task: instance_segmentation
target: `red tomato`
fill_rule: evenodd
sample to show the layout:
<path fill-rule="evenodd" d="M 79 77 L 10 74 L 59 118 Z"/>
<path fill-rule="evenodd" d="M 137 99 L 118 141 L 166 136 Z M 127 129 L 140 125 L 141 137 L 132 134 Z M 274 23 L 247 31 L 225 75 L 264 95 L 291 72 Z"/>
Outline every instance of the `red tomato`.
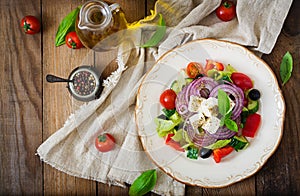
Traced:
<path fill-rule="evenodd" d="M 199 74 L 203 74 L 204 70 L 203 72 L 203 68 L 201 64 L 196 62 L 190 62 L 187 67 L 186 72 L 189 78 L 196 78 Z"/>
<path fill-rule="evenodd" d="M 115 145 L 115 140 L 113 136 L 107 133 L 103 133 L 105 134 L 102 134 L 97 137 L 96 136 L 95 143 L 95 147 L 101 152 L 107 152 L 113 149 Z"/>
<path fill-rule="evenodd" d="M 26 34 L 34 34 L 39 32 L 40 30 L 41 25 L 40 24 L 39 20 L 34 16 L 28 15 L 29 16 L 25 16 L 21 21 L 21 26 Z"/>
<path fill-rule="evenodd" d="M 174 141 L 171 137 L 175 135 L 173 134 L 168 134 L 165 140 L 165 143 L 173 148 L 178 151 L 184 152 L 184 150 L 180 145 L 178 142 Z"/>
<path fill-rule="evenodd" d="M 223 157 L 224 157 L 231 153 L 234 149 L 232 146 L 225 146 L 227 147 L 220 148 L 213 150 L 213 156 L 216 163 L 219 163 Z"/>
<path fill-rule="evenodd" d="M 83 47 L 83 46 L 75 31 L 71 31 L 73 32 L 69 32 L 66 36 L 65 40 L 66 44 L 69 48 L 75 49 L 79 49 Z"/>
<path fill-rule="evenodd" d="M 246 75 L 242 73 L 237 72 L 233 72 L 235 73 L 232 73 L 231 78 L 234 84 L 241 88 L 243 90 L 247 90 L 253 88 L 253 84 L 250 78 Z"/>
<path fill-rule="evenodd" d="M 220 71 L 223 71 L 224 69 L 224 65 L 221 63 L 216 61 L 210 60 L 206 60 L 206 65 L 204 71 L 205 69 L 205 73 L 207 73 L 207 71 L 215 68 L 216 69 Z"/>
<path fill-rule="evenodd" d="M 175 92 L 171 89 L 168 89 L 164 91 L 160 96 L 160 102 L 162 106 L 169 110 L 171 110 L 175 108 L 175 104 L 176 96 L 177 96 Z"/>
<path fill-rule="evenodd" d="M 236 15 L 236 8 L 235 4 L 231 1 L 229 1 L 225 0 L 225 2 L 224 0 L 218 8 L 217 7 L 216 13 L 217 17 L 223 21 L 229 21 L 233 19 Z"/>
<path fill-rule="evenodd" d="M 261 116 L 259 114 L 255 113 L 254 114 L 250 114 L 247 118 L 243 129 L 242 130 L 242 135 L 248 137 L 252 137 L 252 139 L 255 135 L 259 127 L 261 120 Z"/>

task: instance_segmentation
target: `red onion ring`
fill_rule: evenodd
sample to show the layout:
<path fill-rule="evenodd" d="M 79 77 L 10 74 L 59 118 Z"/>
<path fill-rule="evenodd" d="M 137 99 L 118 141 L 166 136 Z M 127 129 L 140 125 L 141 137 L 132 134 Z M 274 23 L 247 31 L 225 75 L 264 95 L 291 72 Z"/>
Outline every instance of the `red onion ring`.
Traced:
<path fill-rule="evenodd" d="M 233 120 L 237 119 L 240 115 L 242 111 L 243 107 L 244 93 L 242 89 L 233 84 L 229 83 L 224 83 L 226 84 L 221 84 L 212 89 L 212 90 L 210 93 L 209 97 L 217 97 L 218 93 L 218 89 L 222 89 L 224 91 L 228 94 L 233 96 L 235 99 L 233 100 L 235 104 L 235 105 L 232 111 L 231 119 Z"/>

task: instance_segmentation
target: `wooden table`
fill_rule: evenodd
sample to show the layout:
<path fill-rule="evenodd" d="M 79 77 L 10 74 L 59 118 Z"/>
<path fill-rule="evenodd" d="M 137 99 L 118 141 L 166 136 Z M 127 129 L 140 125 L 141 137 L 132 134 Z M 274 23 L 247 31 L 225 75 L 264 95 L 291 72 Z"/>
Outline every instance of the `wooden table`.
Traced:
<path fill-rule="evenodd" d="M 0 49 L 0 71 L 1 81 L 0 96 L 1 100 L 0 111 L 0 194 L 11 195 L 21 194 L 52 195 L 128 195 L 128 189 L 124 189 L 74 177 L 61 172 L 40 161 L 39 157 L 35 155 L 37 147 L 52 134 L 63 125 L 65 121 L 72 111 L 70 96 L 64 84 L 52 85 L 45 81 L 45 74 L 52 73 L 62 76 L 67 76 L 73 68 L 79 64 L 81 60 L 90 54 L 88 49 L 72 50 L 65 46 L 55 47 L 55 36 L 58 25 L 64 16 L 73 9 L 86 1 L 74 0 L 26 0 L 22 1 L 16 0 L 0 0 L 0 38 L 2 45 Z M 278 149 L 262 169 L 253 176 L 241 182 L 222 189 L 206 189 L 198 187 L 187 187 L 185 195 L 267 195 L 275 193 L 282 195 L 300 195 L 300 93 L 296 92 L 300 89 L 300 11 L 300 1 L 294 0 L 291 9 L 272 53 L 262 57 L 270 66 L 278 78 L 281 59 L 286 51 L 290 51 L 294 58 L 294 69 L 292 78 L 282 89 L 286 102 L 286 114 L 283 138 Z M 154 5 L 154 0 L 118 0 L 125 12 L 130 22 L 143 18 Z M 22 33 L 19 23 L 24 15 L 34 15 L 40 18 L 43 25 L 40 33 L 32 36 Z"/>

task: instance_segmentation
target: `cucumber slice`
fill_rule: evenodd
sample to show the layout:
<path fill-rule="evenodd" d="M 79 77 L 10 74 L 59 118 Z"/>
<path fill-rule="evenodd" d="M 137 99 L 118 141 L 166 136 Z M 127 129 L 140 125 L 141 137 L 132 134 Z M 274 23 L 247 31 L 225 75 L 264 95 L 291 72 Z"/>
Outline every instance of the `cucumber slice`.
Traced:
<path fill-rule="evenodd" d="M 249 99 L 248 105 L 247 108 L 249 112 L 249 114 L 252 114 L 257 112 L 259 108 L 259 103 L 260 102 L 256 101 Z"/>
<path fill-rule="evenodd" d="M 172 83 L 170 88 L 177 94 L 181 89 L 180 90 L 179 84 L 177 80 L 174 80 L 176 81 L 172 81 L 174 82 Z"/>

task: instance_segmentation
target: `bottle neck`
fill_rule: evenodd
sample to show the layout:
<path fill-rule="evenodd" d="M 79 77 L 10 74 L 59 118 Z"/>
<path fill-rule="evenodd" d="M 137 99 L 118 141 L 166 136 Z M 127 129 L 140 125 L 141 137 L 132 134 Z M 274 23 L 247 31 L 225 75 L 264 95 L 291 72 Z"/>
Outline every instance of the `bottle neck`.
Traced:
<path fill-rule="evenodd" d="M 110 26 L 112 26 L 111 25 L 113 21 L 112 13 L 110 8 L 105 2 L 99 1 L 89 1 L 83 5 L 80 11 L 79 16 L 78 28 L 81 29 L 85 29 L 94 31 L 103 30 Z"/>

